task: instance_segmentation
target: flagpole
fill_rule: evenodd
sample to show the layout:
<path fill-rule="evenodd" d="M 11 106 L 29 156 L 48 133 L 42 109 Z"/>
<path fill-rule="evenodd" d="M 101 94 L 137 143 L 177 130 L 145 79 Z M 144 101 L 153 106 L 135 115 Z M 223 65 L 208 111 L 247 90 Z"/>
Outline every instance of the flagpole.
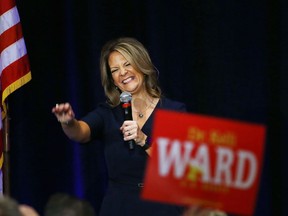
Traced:
<path fill-rule="evenodd" d="M 7 196 L 10 196 L 10 140 L 9 136 L 10 128 L 10 119 L 8 106 L 8 102 L 6 102 L 6 108 L 7 108 L 6 112 L 6 116 L 3 123 L 3 136 L 4 134 L 3 141 L 3 155 L 4 159 L 3 164 L 3 170 L 2 168 L 3 174 L 3 194 Z"/>
<path fill-rule="evenodd" d="M 2 105 L 6 105 L 2 103 L 7 101 L 7 97 L 13 92 L 21 87 L 32 79 L 28 57 L 24 39 L 22 32 L 22 28 L 15 0 L 6 0 L 2 1 L 0 0 L 1 15 L 1 20 L 3 19 L 7 25 L 1 26 L 1 40 L 3 37 L 3 45 L 1 42 L 1 50 L 5 50 L 5 55 L 3 55 L 3 60 L 5 63 L 5 68 L 1 67 L 1 84 L 0 82 L 2 98 L 1 99 Z M 3 194 L 10 195 L 10 150 L 9 127 L 10 119 L 8 109 L 8 103 L 6 103 L 7 113 L 1 117 L 4 118 L 2 122 L 3 126 L 2 131 L 2 137 L 3 145 L 1 150 L 3 149 L 1 161 L 2 165 L 2 183 L 1 187 L 3 190 Z M 3 107 L 3 112 L 6 112 Z"/>

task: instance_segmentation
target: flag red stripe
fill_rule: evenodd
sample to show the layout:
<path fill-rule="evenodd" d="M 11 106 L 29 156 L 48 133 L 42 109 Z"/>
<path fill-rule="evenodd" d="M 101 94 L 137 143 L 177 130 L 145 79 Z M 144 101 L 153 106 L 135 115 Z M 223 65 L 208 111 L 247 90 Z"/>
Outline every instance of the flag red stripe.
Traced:
<path fill-rule="evenodd" d="M 0 107 L 1 107 L 0 114 L 1 117 L 0 120 L 6 119 L 7 110 L 7 106 L 5 101 L 8 96 L 13 92 L 31 80 L 31 75 L 29 62 L 27 53 L 23 56 L 23 50 L 24 49 L 26 50 L 25 44 L 21 43 L 19 47 L 14 46 L 10 49 L 5 50 L 5 49 L 19 40 L 23 37 L 21 23 L 14 23 L 20 19 L 17 10 L 10 10 L 16 6 L 15 0 L 0 0 L 0 12 L 1 18 L 6 19 L 12 19 L 10 20 L 4 20 L 3 26 L 1 26 L 0 45 L 0 54 L 4 50 L 8 52 L 1 56 L 5 58 L 20 56 L 22 57 L 10 63 L 12 59 L 3 59 L 4 64 L 5 68 L 1 72 L 0 82 L 0 98 L 1 102 Z M 3 154 L 4 147 L 3 142 L 2 127 L 0 127 L 0 174 L 2 174 Z M 0 191 L 2 194 L 3 184 L 2 177 L 0 180 Z M 1 16 L 7 12 L 7 16 Z M 2 31 L 5 29 L 4 33 Z M 11 64 L 6 65 L 7 63 Z M 13 26 L 10 25 L 13 24 Z"/>
<path fill-rule="evenodd" d="M 14 26 L 10 28 L 2 34 L 0 36 L 0 53 L 6 48 L 18 40 L 23 37 L 21 25 L 20 23 L 19 23 Z"/>
<path fill-rule="evenodd" d="M 10 1 L 5 0 L 1 0 L 0 15 L 4 14 L 5 12 L 9 10 L 15 6 L 16 6 L 15 1 L 13 0 L 8 0 Z"/>
<path fill-rule="evenodd" d="M 1 77 L 2 88 L 2 92 L 11 84 L 17 80 L 21 77 L 28 73 L 30 70 L 28 56 L 27 54 L 25 55 L 16 61 L 11 64 L 3 70 Z"/>

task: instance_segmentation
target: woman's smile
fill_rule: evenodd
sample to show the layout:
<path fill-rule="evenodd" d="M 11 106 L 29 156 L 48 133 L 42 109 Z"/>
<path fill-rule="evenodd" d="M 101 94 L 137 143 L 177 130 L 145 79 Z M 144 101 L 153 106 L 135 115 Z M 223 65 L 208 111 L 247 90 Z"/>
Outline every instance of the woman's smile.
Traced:
<path fill-rule="evenodd" d="M 114 83 L 114 85 L 118 87 L 122 92 L 125 91 L 129 92 L 133 94 L 143 91 L 143 73 L 140 72 L 136 70 L 126 58 L 120 53 L 116 51 L 115 51 L 110 54 L 108 62 Z"/>

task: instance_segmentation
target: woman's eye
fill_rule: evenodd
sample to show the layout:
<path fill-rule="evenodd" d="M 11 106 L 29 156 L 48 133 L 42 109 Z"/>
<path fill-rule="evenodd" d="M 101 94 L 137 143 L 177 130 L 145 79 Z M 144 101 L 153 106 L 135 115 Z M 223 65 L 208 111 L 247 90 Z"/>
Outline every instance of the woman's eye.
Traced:
<path fill-rule="evenodd" d="M 125 66 L 130 66 L 131 64 L 130 63 L 126 63 Z"/>
<path fill-rule="evenodd" d="M 118 69 L 113 69 L 115 70 L 111 70 L 111 73 L 117 72 Z"/>

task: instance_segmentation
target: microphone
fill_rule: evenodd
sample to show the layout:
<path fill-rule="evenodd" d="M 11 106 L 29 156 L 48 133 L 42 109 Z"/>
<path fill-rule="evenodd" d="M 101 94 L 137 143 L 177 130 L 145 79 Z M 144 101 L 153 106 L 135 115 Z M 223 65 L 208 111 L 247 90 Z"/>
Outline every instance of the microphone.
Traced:
<path fill-rule="evenodd" d="M 132 95 L 128 92 L 122 92 L 120 96 L 120 100 L 122 104 L 122 106 L 124 113 L 125 120 L 133 120 L 132 117 L 132 110 L 131 105 Z M 128 144 L 130 150 L 134 149 L 134 146 L 135 142 L 133 139 L 131 140 L 126 141 Z"/>

